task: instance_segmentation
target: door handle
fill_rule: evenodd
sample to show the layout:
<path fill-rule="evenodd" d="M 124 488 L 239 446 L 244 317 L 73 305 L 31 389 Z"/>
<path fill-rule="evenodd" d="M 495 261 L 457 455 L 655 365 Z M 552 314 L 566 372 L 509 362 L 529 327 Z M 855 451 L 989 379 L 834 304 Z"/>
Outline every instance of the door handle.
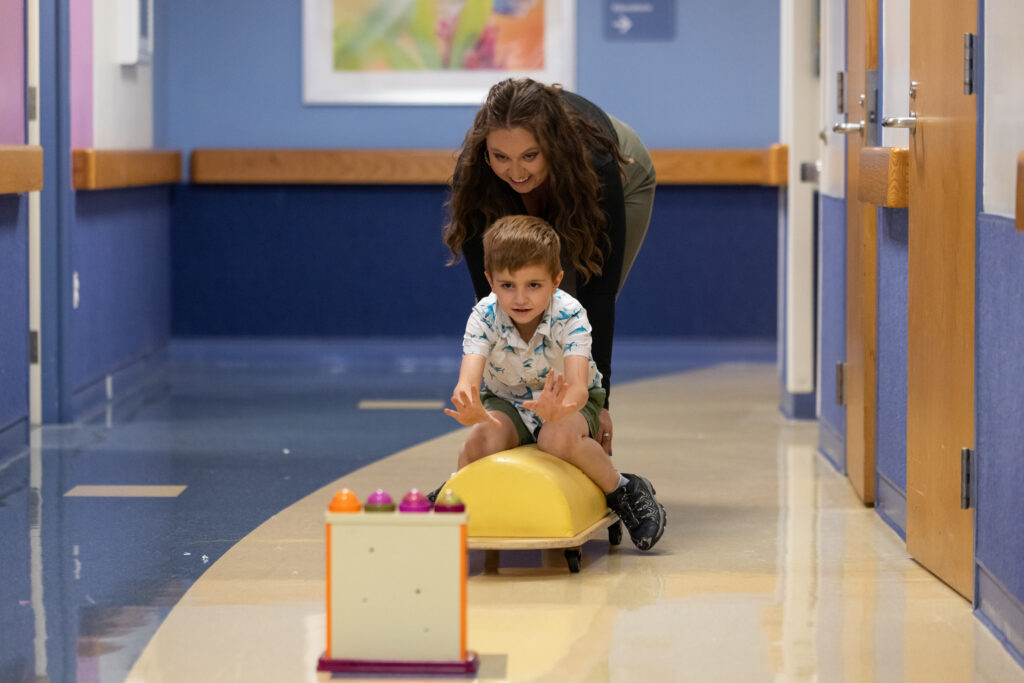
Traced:
<path fill-rule="evenodd" d="M 916 124 L 917 118 L 915 113 L 911 112 L 909 117 L 887 117 L 882 119 L 881 126 L 888 128 L 895 128 L 908 129 L 913 132 L 916 128 Z"/>
<path fill-rule="evenodd" d="M 864 120 L 856 123 L 851 123 L 839 122 L 834 124 L 832 129 L 834 133 L 843 134 L 849 134 L 858 133 L 864 130 Z"/>

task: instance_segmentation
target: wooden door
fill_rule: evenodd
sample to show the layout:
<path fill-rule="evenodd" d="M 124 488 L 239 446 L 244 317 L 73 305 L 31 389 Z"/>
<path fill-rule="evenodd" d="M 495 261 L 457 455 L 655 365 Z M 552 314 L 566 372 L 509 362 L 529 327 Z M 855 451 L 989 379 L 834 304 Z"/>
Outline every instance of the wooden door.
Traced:
<path fill-rule="evenodd" d="M 911 80 L 917 82 L 913 104 L 918 119 L 911 140 L 908 271 L 908 376 L 907 549 L 919 562 L 967 598 L 973 598 L 973 511 L 960 509 L 961 447 L 974 447 L 974 375 L 975 205 L 977 95 L 964 95 L 964 33 L 977 33 L 978 0 L 911 0 Z"/>
<path fill-rule="evenodd" d="M 876 325 L 877 260 L 876 245 L 876 207 L 858 200 L 859 154 L 865 143 L 865 130 L 847 136 L 846 189 L 847 215 L 846 332 L 846 359 L 844 376 L 846 412 L 846 459 L 847 475 L 863 503 L 873 504 L 875 495 Z M 865 126 L 875 125 L 867 117 L 867 71 L 878 69 L 878 0 L 849 0 L 847 7 L 847 70 L 845 106 L 849 122 L 865 121 Z"/>

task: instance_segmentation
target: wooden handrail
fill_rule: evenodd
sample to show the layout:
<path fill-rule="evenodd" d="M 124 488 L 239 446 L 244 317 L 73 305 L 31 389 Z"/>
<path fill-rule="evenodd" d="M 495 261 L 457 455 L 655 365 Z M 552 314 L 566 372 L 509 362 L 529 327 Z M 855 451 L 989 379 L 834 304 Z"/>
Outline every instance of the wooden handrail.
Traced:
<path fill-rule="evenodd" d="M 788 146 L 774 143 L 769 149 L 708 150 L 651 150 L 650 154 L 655 166 L 658 184 L 665 185 L 757 185 L 778 186 L 787 185 Z"/>
<path fill-rule="evenodd" d="M 330 149 L 196 149 L 191 154 L 191 179 L 193 183 L 234 184 L 445 184 L 451 179 L 458 151 L 453 150 L 352 150 Z"/>
<path fill-rule="evenodd" d="M 1016 195 L 1015 218 L 1015 226 L 1018 231 L 1024 231 L 1024 151 L 1018 156 L 1017 169 Z"/>
<path fill-rule="evenodd" d="M 909 149 L 900 147 L 868 147 L 861 149 L 859 159 L 858 200 L 881 206 L 893 208 L 901 208 L 909 206 Z"/>
<path fill-rule="evenodd" d="M 40 146 L 28 145 L 17 145 L 15 146 L 0 146 L 0 194 L 15 194 L 42 190 L 43 185 L 43 151 Z"/>
<path fill-rule="evenodd" d="M 150 150 L 125 150 L 75 149 L 72 154 L 72 171 L 73 187 L 77 190 L 92 190 L 134 187 L 176 183 L 182 180 L 182 156 L 180 151 Z"/>
<path fill-rule="evenodd" d="M 191 155 L 191 182 L 199 184 L 446 184 L 451 179 L 458 150 L 256 149 L 195 149 Z M 742 150 L 653 150 L 651 154 L 660 185 L 785 185 L 788 148 L 784 145 L 774 145 L 768 149 Z"/>

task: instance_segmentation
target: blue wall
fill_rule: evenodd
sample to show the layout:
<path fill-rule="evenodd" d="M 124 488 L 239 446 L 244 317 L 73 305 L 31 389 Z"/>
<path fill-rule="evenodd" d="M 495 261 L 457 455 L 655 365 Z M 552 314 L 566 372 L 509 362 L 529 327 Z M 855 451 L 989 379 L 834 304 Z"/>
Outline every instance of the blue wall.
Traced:
<path fill-rule="evenodd" d="M 185 185 L 175 189 L 173 250 L 174 330 L 175 335 L 310 336 L 391 335 L 460 335 L 474 299 L 464 264 L 446 269 L 447 251 L 440 239 L 445 194 L 442 187 L 229 187 Z"/>
<path fill-rule="evenodd" d="M 457 333 L 463 326 L 470 292 L 464 268 L 444 269 L 446 254 L 439 240 L 446 194 L 443 187 L 293 187 L 203 188 L 187 186 L 176 189 L 173 246 L 173 333 L 184 335 L 428 335 Z M 158 4 L 157 17 L 163 39 L 157 42 L 155 99 L 157 145 L 186 151 L 199 147 L 299 147 L 458 148 L 477 108 L 464 106 L 302 106 L 301 83 L 301 2 L 203 2 L 187 0 Z M 778 139 L 778 4 L 727 0 L 711 4 L 692 2 L 678 8 L 675 41 L 622 43 L 605 41 L 602 3 L 578 3 L 578 90 L 633 126 L 651 148 L 767 147 Z M 774 337 L 777 191 L 764 188 L 658 188 L 649 239 L 620 301 L 617 333 L 649 336 Z M 400 300 L 411 317 L 402 322 L 373 312 Z M 660 314 L 664 291 L 673 291 L 677 312 L 665 321 Z"/>
<path fill-rule="evenodd" d="M 820 381 L 819 450 L 840 472 L 845 472 L 845 406 L 836 404 L 836 364 L 845 361 L 846 354 L 845 299 L 846 249 L 846 204 L 844 199 L 822 194 L 820 198 L 819 216 L 820 306 L 820 336 L 819 340 L 821 375 Z"/>
<path fill-rule="evenodd" d="M 156 42 L 154 89 L 157 145 L 187 151 L 197 147 L 279 147 L 446 148 L 459 146 L 476 108 L 463 106 L 303 106 L 301 83 L 301 2 L 178 0 L 156 3 L 156 20 L 160 37 Z M 778 141 L 778 97 L 779 3 L 748 0 L 678 1 L 674 41 L 610 42 L 604 39 L 603 2 L 577 1 L 577 90 L 632 125 L 651 148 L 724 148 L 765 147 Z"/>
<path fill-rule="evenodd" d="M 175 188 L 173 250 L 173 333 L 184 336 L 423 336 L 460 334 L 474 298 L 464 264 L 446 268 L 447 252 L 440 240 L 445 192 L 444 187 L 248 187 L 186 185 Z M 650 231 L 617 306 L 617 335 L 639 336 L 743 337 L 772 338 L 775 330 L 775 310 L 777 190 L 773 188 L 722 187 L 714 188 L 659 187 Z"/>
<path fill-rule="evenodd" d="M 2 297 L 0 324 L 0 461 L 4 456 L 6 451 L 23 446 L 25 430 L 18 425 L 28 417 L 28 297 L 28 251 L 27 200 L 25 195 L 9 195 L 0 195 L 0 290 Z M 19 432 L 12 435 L 4 432 Z"/>
<path fill-rule="evenodd" d="M 677 0 L 675 40 L 668 42 L 612 42 L 605 40 L 602 21 L 604 1 L 577 0 L 579 65 L 578 90 L 632 126 L 650 148 L 762 148 L 779 141 L 779 2 L 760 0 Z"/>
<path fill-rule="evenodd" d="M 70 359 L 70 381 L 72 392 L 77 392 L 144 359 L 166 347 L 170 337 L 170 189 L 165 187 L 79 192 L 75 194 L 72 236 L 72 266 L 80 278 L 80 305 L 71 315 L 72 354 Z"/>
<path fill-rule="evenodd" d="M 976 558 L 979 568 L 978 608 L 982 615 L 994 622 L 1016 651 L 1016 656 L 1024 661 L 1024 534 L 1020 530 L 1024 517 L 1024 498 L 1021 494 L 1021 484 L 1024 480 L 1024 310 L 1021 304 L 1021 294 L 1024 290 L 1024 233 L 1016 232 L 1012 219 L 982 215 L 977 226 L 976 295 L 976 443 L 977 465 Z"/>
<path fill-rule="evenodd" d="M 876 361 L 877 365 L 876 406 L 876 468 L 878 479 L 876 490 L 876 509 L 899 534 L 905 537 L 906 518 L 907 388 L 908 223 L 909 215 L 906 209 L 883 209 L 878 209 L 877 254 L 878 277 L 877 288 L 877 340 Z"/>
<path fill-rule="evenodd" d="M 727 337 L 774 338 L 776 331 L 776 307 L 778 188 L 661 186 L 657 189 L 650 229 L 616 306 L 616 334 L 624 336 L 668 336 L 718 338 Z"/>

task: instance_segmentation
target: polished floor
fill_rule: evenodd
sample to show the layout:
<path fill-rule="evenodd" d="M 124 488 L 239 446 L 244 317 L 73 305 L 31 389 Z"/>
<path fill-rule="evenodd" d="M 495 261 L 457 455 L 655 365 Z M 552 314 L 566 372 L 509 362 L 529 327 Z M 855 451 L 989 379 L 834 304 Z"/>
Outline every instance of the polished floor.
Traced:
<path fill-rule="evenodd" d="M 464 432 L 440 411 L 458 372 L 457 341 L 318 344 L 176 343 L 166 377 L 145 392 L 74 425 L 37 430 L 30 453 L 0 464 L 0 681 L 166 682 L 331 680 L 314 669 L 326 641 L 324 511 L 334 492 L 345 485 L 364 497 L 378 486 L 396 492 L 433 486 L 451 470 Z M 783 420 L 777 408 L 778 382 L 771 345 L 622 341 L 616 345 L 615 462 L 621 470 L 642 473 L 653 481 L 670 516 L 666 535 L 652 553 L 595 540 L 585 545 L 582 573 L 569 574 L 562 559 L 534 551 L 504 553 L 498 573 L 484 572 L 482 552 L 469 553 L 468 646 L 480 654 L 479 681 L 819 681 L 1024 682 L 1024 672 L 972 614 L 970 605 L 908 557 L 901 539 L 871 510 L 859 504 L 849 485 L 816 451 L 816 424 Z"/>

